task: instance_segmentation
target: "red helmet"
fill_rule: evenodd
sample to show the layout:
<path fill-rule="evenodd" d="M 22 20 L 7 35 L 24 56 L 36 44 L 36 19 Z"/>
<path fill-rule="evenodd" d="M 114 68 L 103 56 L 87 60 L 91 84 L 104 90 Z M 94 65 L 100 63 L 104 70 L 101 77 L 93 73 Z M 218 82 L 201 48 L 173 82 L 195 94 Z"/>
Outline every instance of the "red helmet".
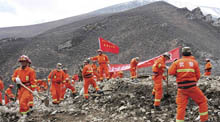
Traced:
<path fill-rule="evenodd" d="M 99 49 L 98 48 L 97 52 L 103 52 L 103 50 Z"/>
<path fill-rule="evenodd" d="M 29 63 L 31 62 L 29 58 L 27 57 L 29 56 L 23 55 L 19 57 L 18 61 L 21 62 L 25 61 Z"/>
<path fill-rule="evenodd" d="M 9 85 L 10 88 L 13 88 L 15 86 L 13 85 Z"/>

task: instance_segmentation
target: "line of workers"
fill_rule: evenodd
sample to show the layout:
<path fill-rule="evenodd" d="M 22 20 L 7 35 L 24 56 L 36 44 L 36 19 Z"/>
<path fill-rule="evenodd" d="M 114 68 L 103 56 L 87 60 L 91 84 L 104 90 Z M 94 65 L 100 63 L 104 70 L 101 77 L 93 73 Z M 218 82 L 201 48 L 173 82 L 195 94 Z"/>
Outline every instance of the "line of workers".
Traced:
<path fill-rule="evenodd" d="M 207 102 L 206 98 L 200 89 L 196 85 L 200 77 L 200 72 L 198 64 L 194 57 L 192 56 L 191 49 L 187 47 L 182 48 L 182 53 L 183 57 L 181 59 L 177 60 L 168 68 L 165 63 L 166 61 L 170 59 L 170 53 L 165 53 L 158 59 L 157 59 L 152 67 L 153 74 L 152 78 L 154 81 L 154 85 L 152 93 L 153 103 L 152 107 L 156 110 L 161 111 L 160 104 L 161 100 L 163 96 L 162 81 L 166 79 L 164 75 L 165 69 L 169 69 L 169 74 L 176 76 L 176 79 L 178 87 L 178 91 L 176 101 L 177 105 L 177 111 L 176 122 L 184 122 L 185 110 L 187 104 L 188 98 L 192 98 L 199 106 L 200 118 L 202 122 L 207 122 L 208 118 L 208 111 Z M 74 75 L 71 81 L 67 68 L 62 68 L 62 64 L 58 63 L 55 69 L 50 72 L 48 78 L 48 84 L 46 79 L 36 80 L 36 74 L 34 69 L 30 66 L 32 62 L 31 61 L 28 56 L 22 55 L 18 60 L 21 66 L 15 70 L 13 74 L 12 79 L 17 85 L 18 89 L 16 97 L 12 92 L 13 85 L 9 85 L 9 88 L 5 92 L 5 104 L 7 104 L 11 101 L 18 99 L 20 107 L 20 113 L 26 117 L 27 114 L 33 106 L 33 96 L 38 94 L 37 92 L 45 91 L 48 89 L 48 85 L 51 86 L 50 90 L 52 97 L 52 104 L 59 104 L 64 98 L 65 93 L 67 88 L 72 91 L 72 96 L 75 97 L 76 95 L 76 90 L 74 84 L 78 79 L 77 75 Z M 84 98 L 87 99 L 89 98 L 88 89 L 90 84 L 95 88 L 98 94 L 104 93 L 101 91 L 95 81 L 103 81 L 105 77 L 106 79 L 115 78 L 123 78 L 123 73 L 122 71 L 115 73 L 110 73 L 108 68 L 110 63 L 107 55 L 103 54 L 103 51 L 99 49 L 97 56 L 89 58 L 84 61 L 84 65 L 82 71 L 82 75 L 84 82 Z M 138 82 L 137 77 L 137 66 L 139 61 L 139 57 L 136 57 L 130 60 L 130 70 L 131 78 L 134 82 Z M 207 76 L 211 75 L 211 71 L 212 67 L 210 60 L 206 58 L 205 74 L 203 75 Z M 0 105 L 2 105 L 2 91 L 4 90 L 4 86 L 2 81 L 2 77 L 0 77 Z M 33 91 L 33 94 L 23 87 L 19 84 L 24 84 Z M 96 65 L 96 60 L 100 66 L 98 68 Z M 93 63 L 89 64 L 91 60 Z"/>

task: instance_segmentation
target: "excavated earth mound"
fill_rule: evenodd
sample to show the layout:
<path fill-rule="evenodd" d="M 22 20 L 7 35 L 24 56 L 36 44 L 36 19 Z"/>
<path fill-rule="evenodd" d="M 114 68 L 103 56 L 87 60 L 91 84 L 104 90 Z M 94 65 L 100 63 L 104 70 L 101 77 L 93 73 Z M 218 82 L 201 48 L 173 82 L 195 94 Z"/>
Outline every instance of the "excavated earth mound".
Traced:
<path fill-rule="evenodd" d="M 89 100 L 85 100 L 82 96 L 78 96 L 74 98 L 71 97 L 70 92 L 68 92 L 64 101 L 58 106 L 50 105 L 50 107 L 45 107 L 40 101 L 36 100 L 35 105 L 33 111 L 24 121 L 31 122 L 43 122 L 47 121 L 52 122 L 60 122 L 79 121 L 86 122 L 84 121 L 93 122 L 115 122 L 119 121 L 134 122 L 134 121 L 141 122 L 175 122 L 176 107 L 175 98 L 176 92 L 177 90 L 175 82 L 175 78 L 169 76 L 168 90 L 165 81 L 164 84 L 164 94 L 169 94 L 169 97 L 163 97 L 161 105 L 162 111 L 158 112 L 151 108 L 152 100 L 151 96 L 152 86 L 153 81 L 150 77 L 148 78 L 140 79 L 139 78 L 140 82 L 136 83 L 127 78 L 119 79 L 112 79 L 108 81 L 99 84 L 100 88 L 102 88 L 105 94 L 103 95 L 99 95 L 94 93 L 94 89 L 90 87 L 90 95 Z M 220 93 L 220 81 L 219 77 L 202 77 L 199 82 L 198 85 L 204 93 L 208 99 L 209 113 L 209 117 L 211 122 L 220 122 L 220 103 L 219 99 Z M 6 107 L 0 107 L 0 122 L 12 122 L 21 121 L 21 119 L 19 120 L 18 108 L 13 106 L 9 109 Z M 199 122 L 198 106 L 190 99 L 187 107 L 185 119 L 186 122 Z M 82 83 L 77 83 L 76 85 L 79 92 L 82 87 Z"/>

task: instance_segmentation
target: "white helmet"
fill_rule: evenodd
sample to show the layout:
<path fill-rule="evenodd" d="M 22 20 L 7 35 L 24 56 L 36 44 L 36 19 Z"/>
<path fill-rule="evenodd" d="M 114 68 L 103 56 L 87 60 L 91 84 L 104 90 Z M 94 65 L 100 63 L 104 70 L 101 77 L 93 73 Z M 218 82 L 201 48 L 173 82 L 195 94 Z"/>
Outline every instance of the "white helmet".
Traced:
<path fill-rule="evenodd" d="M 162 55 L 168 57 L 170 60 L 171 56 L 168 52 L 167 52 L 166 52 Z"/>

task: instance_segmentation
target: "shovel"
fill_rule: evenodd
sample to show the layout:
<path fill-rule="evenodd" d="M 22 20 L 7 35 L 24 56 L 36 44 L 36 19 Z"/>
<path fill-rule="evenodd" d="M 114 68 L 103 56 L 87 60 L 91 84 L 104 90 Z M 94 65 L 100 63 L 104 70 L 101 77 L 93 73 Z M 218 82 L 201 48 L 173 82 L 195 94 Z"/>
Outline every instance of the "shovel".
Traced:
<path fill-rule="evenodd" d="M 169 78 L 168 72 L 168 68 L 167 70 L 166 75 L 166 82 L 167 86 L 166 90 L 166 94 L 164 94 L 164 99 L 167 99 L 172 96 L 168 93 L 168 86 L 169 88 L 168 84 Z"/>
<path fill-rule="evenodd" d="M 39 95 L 34 95 L 37 96 L 45 105 L 46 106 L 48 107 L 49 105 L 49 101 L 46 97 L 45 99 L 40 97 Z M 33 91 L 26 86 L 22 83 L 19 84 L 22 86 L 33 94 L 34 94 Z"/>

